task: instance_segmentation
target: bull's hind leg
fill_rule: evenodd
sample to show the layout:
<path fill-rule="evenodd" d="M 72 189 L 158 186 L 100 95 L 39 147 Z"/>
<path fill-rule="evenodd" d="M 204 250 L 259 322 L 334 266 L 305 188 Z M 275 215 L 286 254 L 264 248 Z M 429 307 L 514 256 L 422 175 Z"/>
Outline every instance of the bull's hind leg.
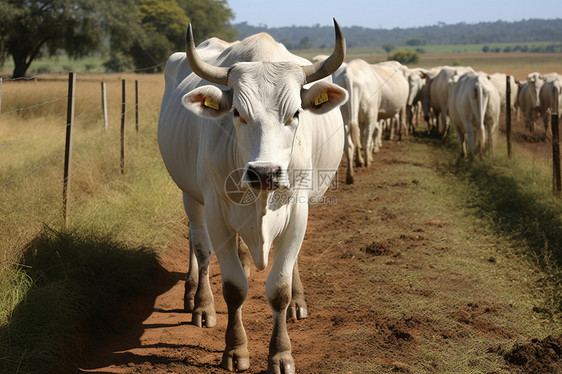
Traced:
<path fill-rule="evenodd" d="M 184 309 L 192 311 L 192 323 L 197 326 L 214 327 L 216 324 L 216 316 L 214 306 L 214 301 L 209 282 L 209 264 L 211 257 L 212 248 L 207 229 L 203 206 L 183 193 L 184 205 L 189 221 L 190 261 L 189 271 L 186 280 L 186 286 L 184 300 Z"/>

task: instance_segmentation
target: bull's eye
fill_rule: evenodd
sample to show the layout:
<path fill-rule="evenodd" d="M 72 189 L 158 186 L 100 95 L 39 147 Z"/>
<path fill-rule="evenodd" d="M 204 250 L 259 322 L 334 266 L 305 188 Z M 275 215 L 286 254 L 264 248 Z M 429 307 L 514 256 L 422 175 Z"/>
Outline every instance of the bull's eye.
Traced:
<path fill-rule="evenodd" d="M 246 124 L 247 122 L 242 116 L 241 118 L 239 111 L 235 108 L 234 107 L 233 113 L 233 117 L 238 118 L 241 123 Z"/>
<path fill-rule="evenodd" d="M 300 110 L 299 110 L 295 112 L 292 118 L 291 118 L 285 122 L 285 125 L 288 126 L 294 123 L 298 123 L 299 120 Z"/>

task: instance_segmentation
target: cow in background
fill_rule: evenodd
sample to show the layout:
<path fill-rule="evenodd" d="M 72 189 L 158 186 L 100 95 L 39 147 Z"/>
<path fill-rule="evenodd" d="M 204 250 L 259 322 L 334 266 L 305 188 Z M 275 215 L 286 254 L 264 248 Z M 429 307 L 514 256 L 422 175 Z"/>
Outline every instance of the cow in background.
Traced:
<path fill-rule="evenodd" d="M 528 74 L 526 81 L 518 82 L 519 89 L 517 102 L 525 121 L 525 127 L 533 134 L 536 130 L 536 122 L 540 113 L 540 94 L 542 87 L 544 84 L 544 78 L 541 73 L 534 72 Z"/>
<path fill-rule="evenodd" d="M 550 122 L 552 113 L 557 113 L 559 118 L 561 117 L 560 109 L 562 106 L 562 77 L 556 73 L 544 74 L 544 83 L 541 89 L 539 97 L 540 104 L 539 109 L 544 125 L 546 135 L 549 139 L 552 135 L 551 123 Z"/>
<path fill-rule="evenodd" d="M 430 87 L 430 99 L 431 107 L 433 110 L 437 120 L 436 124 L 439 135 L 443 138 L 447 136 L 449 128 L 448 115 L 448 105 L 451 85 L 450 84 L 450 79 L 456 75 L 461 75 L 468 72 L 475 72 L 471 67 L 454 66 L 456 67 L 443 66 L 439 72 L 432 81 Z M 441 120 L 441 124 L 442 130 L 439 134 L 439 117 Z"/>
<path fill-rule="evenodd" d="M 400 116 L 399 129 L 405 128 L 405 107 L 408 94 L 408 84 L 405 75 L 406 67 L 398 62 L 394 61 L 389 61 L 376 64 L 370 64 L 361 59 L 355 59 L 348 62 L 334 81 L 349 92 L 350 99 L 341 109 L 349 134 L 346 138 L 347 174 L 346 179 L 347 183 L 353 183 L 353 161 L 358 167 L 369 166 L 373 161 L 373 153 L 377 152 L 382 144 L 382 128 L 380 120 L 394 117 L 398 112 Z"/>
<path fill-rule="evenodd" d="M 493 152 L 494 135 L 498 126 L 500 113 L 500 94 L 488 75 L 484 73 L 467 72 L 461 76 L 454 76 L 449 79 L 451 86 L 448 105 L 448 111 L 451 121 L 458 133 L 461 151 L 460 157 L 464 158 L 468 154 L 471 159 L 476 152 L 481 158 L 486 151 Z"/>
<path fill-rule="evenodd" d="M 496 87 L 500 95 L 501 105 L 502 112 L 506 109 L 506 97 L 507 89 L 506 91 L 507 79 L 507 74 L 501 73 L 495 73 L 488 75 L 490 76 L 490 80 Z M 518 86 L 514 76 L 510 75 L 510 102 L 511 106 L 510 111 L 517 107 Z"/>

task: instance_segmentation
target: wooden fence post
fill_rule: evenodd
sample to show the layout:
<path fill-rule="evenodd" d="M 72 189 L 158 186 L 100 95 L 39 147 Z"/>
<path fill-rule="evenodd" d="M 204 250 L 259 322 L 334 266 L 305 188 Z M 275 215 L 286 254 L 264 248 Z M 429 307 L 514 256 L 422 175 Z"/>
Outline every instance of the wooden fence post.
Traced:
<path fill-rule="evenodd" d="M 559 197 L 562 189 L 561 173 L 560 156 L 559 133 L 559 122 L 558 113 L 552 113 L 551 117 L 552 131 L 552 137 L 553 159 L 553 192 L 555 196 Z"/>
<path fill-rule="evenodd" d="M 68 198 L 70 187 L 70 179 L 72 147 L 72 127 L 74 119 L 75 97 L 75 86 L 76 78 L 74 73 L 70 71 L 68 82 L 68 90 L 67 111 L 65 157 L 64 168 L 63 191 L 63 218 L 65 227 L 67 223 L 68 203 Z"/>
<path fill-rule="evenodd" d="M 138 92 L 138 80 L 135 80 L 135 124 L 137 134 L 139 130 L 139 111 Z"/>
<path fill-rule="evenodd" d="M 122 101 L 121 124 L 121 174 L 125 173 L 125 126 L 126 104 L 126 88 L 125 79 L 122 79 Z"/>
<path fill-rule="evenodd" d="M 510 76 L 506 74 L 506 128 L 507 148 L 507 152 L 508 158 L 512 158 L 511 135 L 511 93 Z"/>
<path fill-rule="evenodd" d="M 108 120 L 107 105 L 106 88 L 106 84 L 105 82 L 101 82 L 101 86 L 102 104 L 102 112 L 104 123 L 104 129 L 107 130 L 108 128 Z"/>

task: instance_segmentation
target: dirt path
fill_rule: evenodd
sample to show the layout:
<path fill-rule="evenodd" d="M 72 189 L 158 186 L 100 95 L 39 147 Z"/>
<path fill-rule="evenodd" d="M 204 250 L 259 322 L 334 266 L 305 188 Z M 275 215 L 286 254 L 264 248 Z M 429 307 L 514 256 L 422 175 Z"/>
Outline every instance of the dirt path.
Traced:
<path fill-rule="evenodd" d="M 487 281 L 478 276 L 478 272 L 490 272 L 497 276 L 497 288 L 520 287 L 502 255 L 495 252 L 494 245 L 483 241 L 481 252 L 465 253 L 462 242 L 479 234 L 464 232 L 453 206 L 450 213 L 433 215 L 431 207 L 415 205 L 416 196 L 433 195 L 439 205 L 441 190 L 432 190 L 430 170 L 439 162 L 434 156 L 417 154 L 418 149 L 427 153 L 427 147 L 410 143 L 386 142 L 372 169 L 358 171 L 354 186 L 343 185 L 344 172 L 339 172 L 339 188 L 326 194 L 337 198 L 337 204 L 320 205 L 311 210 L 309 225 L 299 261 L 310 316 L 304 321 L 290 321 L 289 329 L 297 371 L 301 373 L 456 372 L 516 372 L 521 367 L 504 359 L 515 341 L 528 342 L 536 329 L 519 327 L 510 322 L 512 315 L 529 307 L 490 292 Z M 211 330 L 190 325 L 191 315 L 181 312 L 188 243 L 185 239 L 172 244 L 162 261 L 163 271 L 150 297 L 135 301 L 122 313 L 130 317 L 113 325 L 114 332 L 98 347 L 89 352 L 80 372 L 105 373 L 227 373 L 219 367 L 226 326 L 226 307 L 222 297 L 218 267 L 215 257 L 211 265 L 211 280 L 217 312 L 217 326 Z M 268 271 L 259 272 L 252 270 L 249 295 L 244 306 L 244 321 L 249 341 L 251 367 L 248 373 L 265 373 L 267 369 L 267 353 L 272 322 L 271 313 L 265 299 L 265 281 Z M 445 231 L 460 231 L 458 242 L 445 235 Z M 467 268 L 477 268 L 473 276 L 461 273 Z M 530 311 L 529 317 L 538 325 L 537 316 Z M 428 180 L 420 180 L 422 173 L 428 173 Z"/>

